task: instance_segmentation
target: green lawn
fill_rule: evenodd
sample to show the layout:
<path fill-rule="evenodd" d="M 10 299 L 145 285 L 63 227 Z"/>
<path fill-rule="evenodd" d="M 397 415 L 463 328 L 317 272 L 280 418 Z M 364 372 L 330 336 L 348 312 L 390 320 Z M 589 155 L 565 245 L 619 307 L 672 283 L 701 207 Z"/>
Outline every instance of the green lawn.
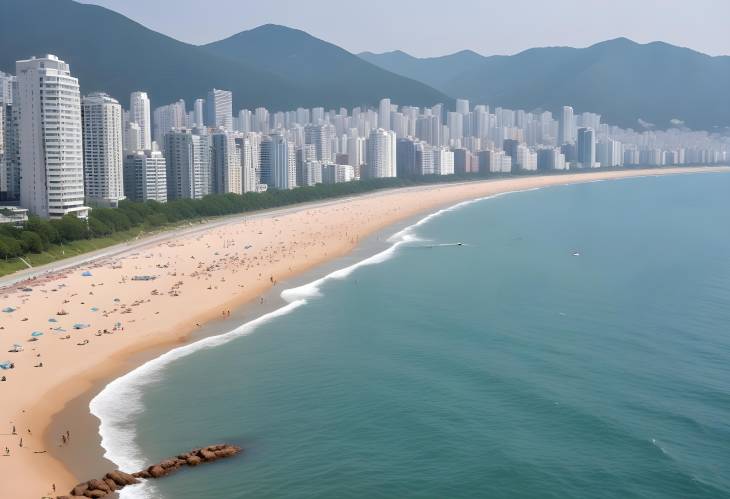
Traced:
<path fill-rule="evenodd" d="M 23 257 L 27 261 L 34 267 L 42 265 L 96 250 L 134 239 L 143 233 L 143 229 L 138 227 L 127 231 L 119 232 L 107 237 L 75 241 L 67 244 L 51 246 L 47 251 L 39 254 L 29 254 Z M 0 260 L 0 277 L 27 268 L 27 267 L 21 260 L 16 258 L 5 260 Z"/>

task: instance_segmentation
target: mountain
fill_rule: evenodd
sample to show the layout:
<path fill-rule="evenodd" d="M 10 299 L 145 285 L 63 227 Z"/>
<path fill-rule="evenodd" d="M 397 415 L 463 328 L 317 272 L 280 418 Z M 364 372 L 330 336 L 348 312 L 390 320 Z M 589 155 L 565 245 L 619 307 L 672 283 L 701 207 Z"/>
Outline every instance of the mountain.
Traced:
<path fill-rule="evenodd" d="M 586 48 L 552 47 L 530 49 L 512 56 L 491 56 L 472 61 L 465 69 L 456 56 L 447 56 L 454 69 L 449 78 L 443 77 L 444 58 L 413 59 L 407 64 L 393 64 L 393 53 L 364 55 L 365 59 L 409 77 L 429 83 L 450 96 L 467 98 L 474 102 L 507 107 L 558 112 L 563 105 L 571 105 L 578 111 L 590 111 L 602 114 L 604 122 L 637 128 L 639 119 L 662 128 L 669 127 L 672 119 L 679 119 L 692 129 L 709 129 L 730 126 L 730 56 L 712 57 L 689 49 L 658 42 L 639 44 L 625 38 L 620 38 L 596 44 Z"/>
<path fill-rule="evenodd" d="M 451 101 L 445 95 L 420 82 L 396 74 L 372 64 L 337 46 L 314 37 L 302 31 L 278 25 L 268 24 L 204 46 L 212 54 L 228 58 L 266 71 L 286 79 L 294 80 L 301 90 L 314 97 L 322 105 L 334 105 L 338 102 L 373 104 L 385 96 L 400 104 L 436 103 Z"/>
<path fill-rule="evenodd" d="M 48 53 L 55 54 L 70 64 L 73 75 L 79 78 L 83 93 L 101 89 L 126 104 L 133 90 L 146 90 L 155 106 L 164 105 L 183 98 L 190 104 L 195 98 L 202 97 L 213 87 L 227 89 L 233 91 L 235 108 L 265 106 L 272 110 L 278 110 L 317 106 L 335 107 L 374 104 L 383 96 L 396 95 L 413 104 L 426 105 L 449 101 L 443 94 L 422 84 L 388 72 L 363 61 L 355 56 L 310 36 L 307 45 L 311 54 L 322 53 L 337 57 L 335 66 L 323 61 L 318 66 L 318 74 L 309 76 L 305 85 L 300 82 L 300 66 L 293 64 L 290 71 L 266 61 L 258 52 L 273 55 L 275 50 L 264 35 L 272 30 L 268 27 L 241 34 L 254 43 L 255 37 L 266 46 L 249 45 L 245 49 L 251 57 L 247 62 L 232 51 L 223 55 L 217 54 L 215 48 L 190 45 L 153 31 L 117 13 L 95 5 L 80 4 L 70 0 L 0 0 L 0 70 L 15 73 L 15 60 Z M 336 81 L 362 81 L 356 88 L 338 88 Z M 339 75 L 343 71 L 352 71 L 349 80 Z M 309 36 L 292 30 L 299 40 Z M 257 37 L 245 35 L 256 31 Z"/>
<path fill-rule="evenodd" d="M 361 58 L 386 70 L 415 79 L 435 88 L 444 88 L 454 75 L 463 73 L 472 67 L 481 63 L 485 58 L 473 51 L 465 50 L 445 56 L 428 58 L 417 58 L 397 49 L 396 51 L 377 54 L 370 52 L 365 52 L 358 54 Z"/>

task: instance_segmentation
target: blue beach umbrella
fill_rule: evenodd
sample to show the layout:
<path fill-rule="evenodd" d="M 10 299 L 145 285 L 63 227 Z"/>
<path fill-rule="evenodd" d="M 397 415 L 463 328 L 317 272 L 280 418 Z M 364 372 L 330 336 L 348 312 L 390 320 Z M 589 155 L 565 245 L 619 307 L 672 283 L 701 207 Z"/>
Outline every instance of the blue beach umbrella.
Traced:
<path fill-rule="evenodd" d="M 2 311 L 6 313 L 11 313 L 15 311 L 16 309 L 12 307 L 4 307 Z"/>
<path fill-rule="evenodd" d="M 85 277 L 93 276 L 91 275 L 93 274 L 89 271 L 84 271 L 81 275 Z"/>
<path fill-rule="evenodd" d="M 54 318 L 49 318 L 48 321 L 50 323 L 57 323 L 57 320 Z"/>
<path fill-rule="evenodd" d="M 31 333 L 31 336 L 36 337 L 42 336 L 44 333 L 39 331 L 35 331 Z"/>

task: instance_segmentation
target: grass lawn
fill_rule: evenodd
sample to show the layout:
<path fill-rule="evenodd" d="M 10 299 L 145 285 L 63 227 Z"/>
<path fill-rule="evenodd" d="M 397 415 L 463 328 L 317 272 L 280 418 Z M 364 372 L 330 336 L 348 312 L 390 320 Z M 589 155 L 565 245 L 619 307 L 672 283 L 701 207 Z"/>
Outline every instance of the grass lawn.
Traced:
<path fill-rule="evenodd" d="M 29 254 L 23 257 L 23 258 L 34 267 L 97 250 L 134 239 L 144 232 L 143 228 L 139 227 L 126 231 L 115 233 L 107 237 L 76 241 L 67 244 L 51 246 L 47 251 L 39 254 Z M 20 259 L 16 258 L 5 260 L 0 260 L 0 277 L 27 268 L 27 266 Z"/>

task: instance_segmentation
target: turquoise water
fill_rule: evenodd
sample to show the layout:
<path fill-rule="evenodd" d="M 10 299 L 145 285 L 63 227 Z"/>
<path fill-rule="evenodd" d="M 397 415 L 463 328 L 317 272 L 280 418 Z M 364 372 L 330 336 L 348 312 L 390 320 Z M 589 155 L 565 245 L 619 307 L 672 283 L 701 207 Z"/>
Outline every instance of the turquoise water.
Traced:
<path fill-rule="evenodd" d="M 148 463 L 198 445 L 222 441 L 238 443 L 247 449 L 243 457 L 184 472 L 143 489 L 131 489 L 122 497 L 215 498 L 715 498 L 730 497 L 730 174 L 704 174 L 591 183 L 518 193 L 473 203 L 435 217 L 411 232 L 421 240 L 401 244 L 389 260 L 354 270 L 346 279 L 324 281 L 308 303 L 262 324 L 254 332 L 172 361 L 145 383 L 135 396 L 120 401 L 134 412 L 114 431 L 136 435 L 127 446 L 109 436 L 104 443 Z M 426 246 L 464 241 L 465 246 Z"/>

